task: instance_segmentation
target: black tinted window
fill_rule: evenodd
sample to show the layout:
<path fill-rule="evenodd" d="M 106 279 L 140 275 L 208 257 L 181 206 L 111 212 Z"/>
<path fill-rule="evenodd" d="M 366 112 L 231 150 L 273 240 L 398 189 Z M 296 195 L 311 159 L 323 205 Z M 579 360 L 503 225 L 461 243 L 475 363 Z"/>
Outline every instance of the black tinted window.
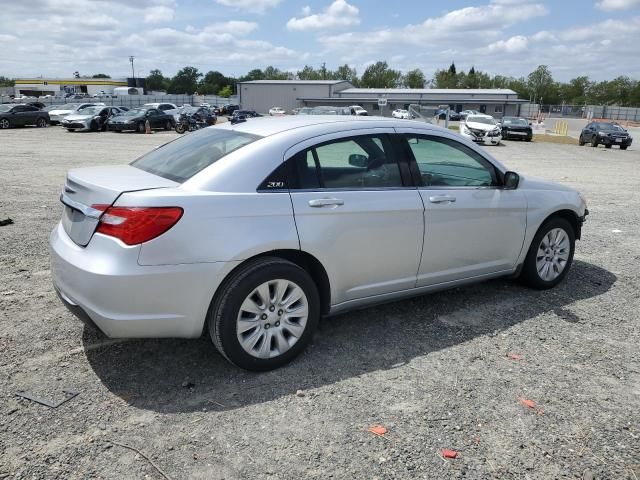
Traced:
<path fill-rule="evenodd" d="M 317 145 L 298 154 L 290 160 L 294 162 L 293 169 L 296 179 L 296 186 L 291 188 L 311 189 L 318 188 L 345 188 L 354 189 L 402 187 L 402 181 L 399 166 L 396 160 L 390 140 L 386 135 L 364 135 L 336 140 Z"/>
<path fill-rule="evenodd" d="M 137 168 L 180 183 L 185 181 L 226 155 L 260 138 L 259 136 L 227 130 L 206 128 L 197 131 L 166 144 L 152 151 L 130 164 Z"/>

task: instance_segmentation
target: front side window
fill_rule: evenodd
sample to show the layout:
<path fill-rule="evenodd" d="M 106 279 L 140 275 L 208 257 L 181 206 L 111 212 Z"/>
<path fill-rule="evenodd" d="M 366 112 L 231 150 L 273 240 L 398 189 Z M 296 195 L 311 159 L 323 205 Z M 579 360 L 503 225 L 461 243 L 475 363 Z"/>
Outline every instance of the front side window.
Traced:
<path fill-rule="evenodd" d="M 440 187 L 488 187 L 498 185 L 497 176 L 494 166 L 476 152 L 464 145 L 454 140 L 442 137 L 414 135 L 405 135 L 406 139 L 419 168 L 422 185 L 427 187 L 431 186 Z"/>
<path fill-rule="evenodd" d="M 288 161 L 293 162 L 292 170 L 296 180 L 291 188 L 310 189 L 324 188 L 339 189 L 390 188 L 403 186 L 399 167 L 389 138 L 385 135 L 364 135 L 322 143 L 299 153 Z"/>

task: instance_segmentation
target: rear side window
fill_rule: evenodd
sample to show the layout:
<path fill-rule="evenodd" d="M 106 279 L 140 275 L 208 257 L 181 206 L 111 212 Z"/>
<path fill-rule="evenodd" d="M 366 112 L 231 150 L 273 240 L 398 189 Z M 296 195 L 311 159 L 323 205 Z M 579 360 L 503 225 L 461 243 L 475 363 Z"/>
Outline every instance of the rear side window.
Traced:
<path fill-rule="evenodd" d="M 177 182 L 182 183 L 228 154 L 261 138 L 256 135 L 214 128 L 207 128 L 192 133 L 166 144 L 150 152 L 130 164 L 135 167 L 148 172 Z"/>

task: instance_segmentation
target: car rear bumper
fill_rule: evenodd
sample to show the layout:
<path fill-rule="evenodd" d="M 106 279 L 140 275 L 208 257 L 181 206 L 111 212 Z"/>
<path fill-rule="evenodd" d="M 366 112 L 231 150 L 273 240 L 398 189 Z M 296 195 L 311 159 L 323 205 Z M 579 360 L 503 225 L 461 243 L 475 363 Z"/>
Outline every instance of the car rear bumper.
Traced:
<path fill-rule="evenodd" d="M 137 263 L 140 246 L 127 247 L 116 240 L 99 234 L 95 234 L 87 247 L 78 247 L 64 231 L 62 224 L 58 224 L 50 236 L 50 252 L 54 287 L 68 309 L 87 324 L 94 325 L 106 335 L 113 338 L 171 337 L 193 338 L 201 335 L 209 305 L 219 284 L 226 274 L 235 266 L 234 262 L 222 262 L 172 265 L 142 266 Z"/>

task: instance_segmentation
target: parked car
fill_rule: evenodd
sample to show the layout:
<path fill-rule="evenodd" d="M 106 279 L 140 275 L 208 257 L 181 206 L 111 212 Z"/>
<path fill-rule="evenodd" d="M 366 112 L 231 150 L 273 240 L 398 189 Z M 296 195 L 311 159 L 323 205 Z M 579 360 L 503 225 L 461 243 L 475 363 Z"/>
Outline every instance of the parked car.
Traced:
<path fill-rule="evenodd" d="M 66 116 L 61 122 L 62 126 L 71 132 L 76 131 L 107 131 L 107 123 L 109 119 L 124 112 L 118 107 L 94 106 L 88 107 Z"/>
<path fill-rule="evenodd" d="M 49 125 L 49 114 L 35 107 L 28 105 L 0 104 L 0 129 L 7 129 L 13 127 L 32 125 L 39 127 L 45 127 Z"/>
<path fill-rule="evenodd" d="M 397 109 L 393 111 L 392 112 L 392 116 L 393 118 L 404 119 L 409 119 L 410 117 L 409 111 L 404 109 Z"/>
<path fill-rule="evenodd" d="M 363 107 L 358 105 L 354 105 L 349 107 L 351 114 L 351 115 L 360 116 L 368 116 L 368 112 Z"/>
<path fill-rule="evenodd" d="M 69 170 L 62 195 L 63 217 L 50 236 L 53 284 L 68 309 L 112 337 L 200 337 L 205 331 L 222 354 L 235 365 L 252 370 L 269 370 L 283 365 L 301 353 L 310 340 L 320 316 L 498 277 L 516 276 L 535 289 L 549 289 L 561 282 L 569 271 L 587 211 L 583 197 L 575 189 L 512 172 L 480 147 L 448 130 L 430 124 L 378 118 L 291 116 L 274 119 L 263 118 L 202 129 L 156 148 L 130 164 Z"/>
<path fill-rule="evenodd" d="M 312 108 L 308 113 L 310 115 L 342 115 L 351 116 L 351 112 L 349 107 L 322 106 L 321 106 L 317 106 Z"/>
<path fill-rule="evenodd" d="M 449 113 L 449 120 L 452 121 L 459 121 L 461 118 L 461 114 L 452 110 L 448 110 Z M 444 120 L 446 119 L 447 111 L 447 110 L 439 110 L 437 113 L 439 119 Z"/>
<path fill-rule="evenodd" d="M 502 118 L 500 123 L 502 134 L 502 138 L 505 139 L 517 138 L 521 140 L 530 141 L 532 140 L 533 133 L 531 125 L 525 118 L 507 116 Z"/>
<path fill-rule="evenodd" d="M 481 113 L 475 110 L 464 110 L 459 113 L 460 116 L 460 120 L 464 120 L 469 115 L 480 115 Z"/>
<path fill-rule="evenodd" d="M 262 115 L 252 110 L 236 110 L 235 112 L 234 110 L 232 117 L 235 117 L 242 116 L 246 118 L 251 118 L 262 117 Z"/>
<path fill-rule="evenodd" d="M 309 115 L 312 110 L 312 108 L 310 107 L 300 107 L 302 108 L 297 108 L 292 111 L 292 114 L 297 115 Z"/>
<path fill-rule="evenodd" d="M 60 109 L 54 110 L 49 111 L 50 120 L 52 125 L 60 123 L 66 116 L 80 111 L 86 108 L 96 106 L 105 106 L 105 104 L 101 102 L 96 102 L 92 103 L 73 103 L 62 105 Z"/>
<path fill-rule="evenodd" d="M 467 115 L 464 121 L 460 121 L 459 130 L 461 135 L 477 143 L 495 145 L 499 145 L 502 139 L 501 129 L 497 122 L 492 116 L 480 114 L 475 115 Z"/>
<path fill-rule="evenodd" d="M 269 113 L 270 116 L 281 116 L 286 114 L 286 112 L 284 108 L 275 106 L 271 108 L 270 108 L 268 113 Z"/>
<path fill-rule="evenodd" d="M 621 125 L 611 122 L 592 122 L 584 127 L 579 137 L 579 146 L 589 142 L 591 146 L 596 147 L 602 143 L 606 148 L 610 148 L 614 145 L 618 145 L 622 150 L 626 150 L 631 144 L 633 139 L 628 132 Z"/>
<path fill-rule="evenodd" d="M 236 104 L 230 104 L 225 106 L 225 114 L 230 115 L 232 115 L 235 111 L 240 109 L 240 106 Z"/>
<path fill-rule="evenodd" d="M 146 122 L 149 121 L 150 129 L 162 129 L 169 130 L 173 129 L 175 125 L 175 121 L 172 115 L 166 113 L 154 108 L 144 107 L 132 109 L 113 117 L 108 120 L 108 129 L 116 132 L 129 131 L 133 130 L 143 134 L 146 130 Z"/>
<path fill-rule="evenodd" d="M 178 108 L 175 104 L 171 103 L 146 103 L 143 107 L 150 108 L 154 108 L 163 112 L 170 110 L 174 110 Z"/>

